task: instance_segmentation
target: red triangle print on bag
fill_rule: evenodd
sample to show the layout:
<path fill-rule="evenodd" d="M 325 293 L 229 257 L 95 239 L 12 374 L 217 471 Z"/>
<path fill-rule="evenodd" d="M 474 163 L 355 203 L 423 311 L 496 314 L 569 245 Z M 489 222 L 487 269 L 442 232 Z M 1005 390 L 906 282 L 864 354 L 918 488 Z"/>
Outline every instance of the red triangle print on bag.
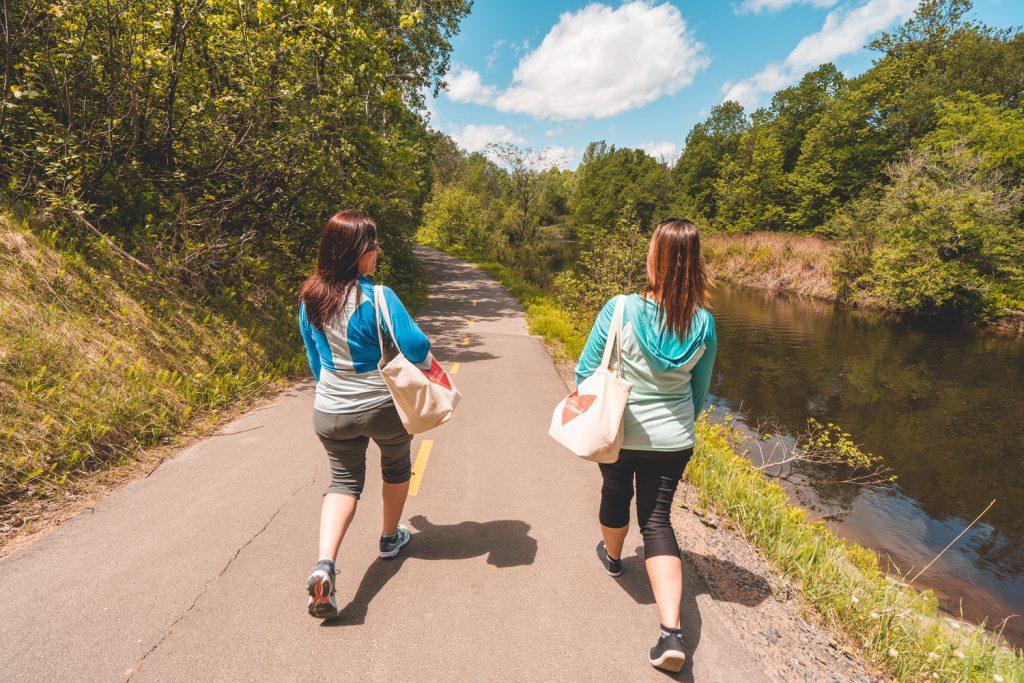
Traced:
<path fill-rule="evenodd" d="M 450 390 L 452 389 L 448 376 L 436 359 L 432 359 L 431 367 L 429 371 L 424 371 L 426 378 L 431 382 Z"/>
<path fill-rule="evenodd" d="M 563 409 L 562 420 L 563 425 L 587 411 L 595 401 L 597 397 L 596 395 L 579 395 L 578 390 L 576 390 L 567 398 Z"/>

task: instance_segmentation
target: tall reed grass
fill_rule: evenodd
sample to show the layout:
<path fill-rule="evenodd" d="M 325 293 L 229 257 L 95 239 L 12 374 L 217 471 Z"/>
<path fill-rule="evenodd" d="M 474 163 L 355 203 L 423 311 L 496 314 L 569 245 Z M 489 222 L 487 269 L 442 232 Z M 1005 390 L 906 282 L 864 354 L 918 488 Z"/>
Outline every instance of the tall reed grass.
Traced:
<path fill-rule="evenodd" d="M 706 233 L 702 235 L 702 249 L 709 266 L 716 278 L 742 285 L 775 292 L 786 292 L 828 300 L 835 300 L 835 291 L 830 263 L 833 247 L 827 240 L 812 236 L 799 236 L 773 232 L 746 234 Z"/>

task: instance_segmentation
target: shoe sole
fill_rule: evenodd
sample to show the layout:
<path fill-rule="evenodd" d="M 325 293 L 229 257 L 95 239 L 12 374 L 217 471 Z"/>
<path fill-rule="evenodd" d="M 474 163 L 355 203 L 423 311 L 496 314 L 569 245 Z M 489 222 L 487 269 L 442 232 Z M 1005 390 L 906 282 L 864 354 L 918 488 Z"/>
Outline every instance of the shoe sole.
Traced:
<path fill-rule="evenodd" d="M 612 577 L 617 577 L 621 576 L 622 572 L 620 569 L 618 572 L 614 572 L 610 570 L 606 567 L 605 569 L 607 574 Z"/>
<path fill-rule="evenodd" d="M 673 672 L 677 672 L 681 670 L 686 660 L 685 653 L 675 650 L 668 650 L 656 659 L 649 659 L 651 665 L 657 668 Z"/>
<path fill-rule="evenodd" d="M 337 607 L 331 604 L 330 589 L 324 585 L 329 586 L 329 582 L 325 574 L 317 572 L 310 579 L 307 585 L 307 588 L 310 598 L 307 609 L 310 615 L 319 619 L 326 619 L 335 617 L 338 613 Z"/>
<path fill-rule="evenodd" d="M 401 549 L 411 541 L 411 534 L 407 534 L 401 543 L 400 543 L 393 549 L 389 551 L 380 551 L 380 559 L 390 559 L 398 555 Z"/>

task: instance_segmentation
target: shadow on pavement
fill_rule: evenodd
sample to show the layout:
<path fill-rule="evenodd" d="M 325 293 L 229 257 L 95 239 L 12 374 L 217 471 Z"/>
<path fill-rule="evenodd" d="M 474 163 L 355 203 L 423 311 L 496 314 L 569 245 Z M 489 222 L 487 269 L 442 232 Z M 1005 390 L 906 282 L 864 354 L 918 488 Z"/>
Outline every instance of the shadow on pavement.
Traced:
<path fill-rule="evenodd" d="M 702 621 L 696 597 L 701 594 L 707 594 L 716 601 L 733 602 L 749 607 L 754 607 L 772 595 L 771 587 L 764 578 L 732 563 L 718 558 L 682 550 L 684 585 L 681 613 L 682 638 L 687 656 L 686 664 L 678 674 L 663 672 L 667 677 L 683 681 L 692 681 L 694 653 L 700 641 Z M 639 604 L 652 605 L 656 603 L 646 573 L 642 546 L 636 548 L 634 556 L 622 558 L 622 575 L 615 582 Z M 712 576 L 716 579 L 711 587 L 701 580 L 700 576 Z M 655 631 L 652 627 L 652 646 Z"/>
<path fill-rule="evenodd" d="M 433 525 L 425 516 L 417 515 L 409 520 L 415 532 L 410 542 L 394 560 L 375 560 L 367 570 L 351 601 L 339 611 L 338 616 L 323 622 L 323 626 L 344 626 L 364 623 L 370 603 L 393 576 L 399 572 L 407 560 L 458 560 L 487 555 L 487 563 L 499 568 L 529 565 L 536 561 L 537 541 L 529 535 L 530 525 L 520 520 L 498 520 L 486 522 L 467 521 L 450 525 Z"/>

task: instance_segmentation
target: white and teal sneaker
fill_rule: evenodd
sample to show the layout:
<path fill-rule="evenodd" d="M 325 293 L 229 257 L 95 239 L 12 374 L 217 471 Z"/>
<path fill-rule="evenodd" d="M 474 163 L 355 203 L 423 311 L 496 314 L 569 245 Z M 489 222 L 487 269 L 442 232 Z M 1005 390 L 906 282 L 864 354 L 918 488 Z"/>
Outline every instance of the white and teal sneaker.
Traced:
<path fill-rule="evenodd" d="M 398 524 L 395 534 L 391 536 L 381 536 L 379 546 L 381 559 L 387 559 L 392 558 L 399 554 L 401 548 L 411 541 L 411 533 L 404 525 Z"/>
<path fill-rule="evenodd" d="M 310 615 L 320 619 L 329 619 L 337 616 L 338 610 L 335 598 L 335 570 L 334 563 L 329 560 L 320 560 L 316 565 L 307 582 L 309 597 L 307 608 Z"/>

